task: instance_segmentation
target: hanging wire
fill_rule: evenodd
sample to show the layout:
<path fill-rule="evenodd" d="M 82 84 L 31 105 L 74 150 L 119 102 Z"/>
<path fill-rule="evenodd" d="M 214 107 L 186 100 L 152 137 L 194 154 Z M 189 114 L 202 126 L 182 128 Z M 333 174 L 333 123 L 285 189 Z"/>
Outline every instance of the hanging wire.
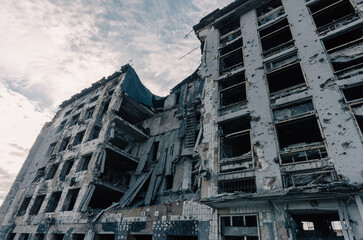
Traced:
<path fill-rule="evenodd" d="M 197 47 L 193 49 L 178 59 L 179 60 L 180 60 L 185 57 L 199 48 L 201 47 L 199 46 L 197 46 Z"/>

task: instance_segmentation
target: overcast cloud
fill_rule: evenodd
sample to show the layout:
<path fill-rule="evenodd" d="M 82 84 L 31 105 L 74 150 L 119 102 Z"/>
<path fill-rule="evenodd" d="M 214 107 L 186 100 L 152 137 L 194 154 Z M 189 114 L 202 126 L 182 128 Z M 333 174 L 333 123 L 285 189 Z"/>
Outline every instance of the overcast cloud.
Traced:
<path fill-rule="evenodd" d="M 200 45 L 193 32 L 185 37 L 200 19 L 215 9 L 224 7 L 233 0 L 124 0 L 112 1 L 68 0 L 62 1 L 48 0 L 36 0 L 22 1 L 0 0 L 0 154 L 0 203 L 1 203 L 27 155 L 30 148 L 44 123 L 52 118 L 60 103 L 104 76 L 108 76 L 130 61 L 144 83 L 153 93 L 162 96 L 167 95 L 172 87 L 189 75 L 199 66 L 201 51 L 197 50 L 180 60 L 179 58 Z"/>

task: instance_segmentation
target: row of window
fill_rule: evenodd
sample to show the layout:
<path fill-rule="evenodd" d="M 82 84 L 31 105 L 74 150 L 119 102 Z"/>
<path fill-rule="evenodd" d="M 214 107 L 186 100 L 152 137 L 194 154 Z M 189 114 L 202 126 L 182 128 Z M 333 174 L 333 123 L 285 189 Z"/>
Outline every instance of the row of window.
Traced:
<path fill-rule="evenodd" d="M 29 207 L 30 203 L 32 199 L 31 195 L 24 198 L 18 210 L 17 215 L 17 216 L 21 216 L 25 215 L 26 211 L 29 209 L 29 214 L 30 215 L 37 215 L 39 212 L 41 208 L 46 197 L 46 194 L 43 194 L 35 196 L 32 206 L 29 208 Z M 76 202 L 78 195 L 80 189 L 78 188 L 76 189 L 70 189 L 67 193 L 62 206 L 61 211 L 72 211 Z M 61 200 L 62 191 L 56 191 L 51 194 L 47 204 L 44 211 L 46 213 L 50 213 L 55 211 L 59 204 L 60 198 Z"/>
<path fill-rule="evenodd" d="M 42 233 L 31 234 L 29 233 L 20 233 L 18 239 L 19 240 L 43 240 L 47 239 L 54 240 L 61 240 L 65 239 L 65 234 L 63 233 L 59 233 L 47 234 L 48 238 L 46 238 L 46 234 Z M 85 236 L 85 234 L 80 234 L 76 233 L 78 234 L 72 234 L 71 240 L 84 240 Z M 6 240 L 14 240 L 17 234 L 15 233 L 9 233 L 7 236 Z"/>
<path fill-rule="evenodd" d="M 51 165 L 50 165 L 47 171 L 47 173 L 45 167 L 38 169 L 37 173 L 34 179 L 33 178 L 33 183 L 38 182 L 40 181 L 42 177 L 45 177 L 45 180 L 53 179 L 56 175 L 57 172 L 59 168 L 60 163 L 55 163 Z M 63 181 L 65 178 L 70 172 L 74 164 L 75 159 L 70 159 L 66 161 L 65 161 L 61 170 L 59 174 L 59 179 Z M 82 157 L 79 163 L 76 171 L 78 172 L 85 171 L 88 169 L 92 156 L 92 154 L 87 154 L 89 155 L 82 156 Z"/>

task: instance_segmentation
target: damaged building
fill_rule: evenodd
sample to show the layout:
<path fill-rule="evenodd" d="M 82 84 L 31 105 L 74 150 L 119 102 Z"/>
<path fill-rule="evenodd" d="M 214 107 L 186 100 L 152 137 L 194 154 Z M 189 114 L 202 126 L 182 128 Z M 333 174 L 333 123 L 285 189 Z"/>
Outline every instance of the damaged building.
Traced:
<path fill-rule="evenodd" d="M 62 103 L 53 120 L 43 127 L 0 210 L 0 239 L 13 240 L 142 240 L 146 239 L 185 240 L 314 240 L 363 240 L 363 206 L 361 197 L 363 188 L 363 0 L 236 0 L 224 8 L 213 11 L 193 27 L 201 43 L 201 64 L 195 72 L 172 89 L 167 97 L 159 97 L 151 93 L 141 82 L 133 68 L 127 65 Z"/>

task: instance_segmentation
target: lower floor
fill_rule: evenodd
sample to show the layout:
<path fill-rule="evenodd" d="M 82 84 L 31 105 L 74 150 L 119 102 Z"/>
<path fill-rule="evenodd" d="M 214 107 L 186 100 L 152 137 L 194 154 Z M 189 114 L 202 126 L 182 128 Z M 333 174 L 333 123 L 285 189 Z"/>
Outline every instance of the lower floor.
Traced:
<path fill-rule="evenodd" d="M 123 240 L 241 240 L 350 240 L 363 239 L 363 208 L 360 194 L 353 195 L 341 194 L 336 193 L 336 195 L 327 197 L 320 197 L 304 199 L 300 196 L 295 196 L 294 198 L 276 197 L 270 200 L 256 200 L 230 197 L 228 200 L 207 202 L 208 206 L 195 201 L 187 201 L 126 210 L 115 210 L 103 212 L 98 218 L 70 213 L 67 217 L 61 216 L 41 218 L 24 221 L 18 219 L 12 224 L 5 226 L 0 226 L 0 239 L 11 240 Z"/>

